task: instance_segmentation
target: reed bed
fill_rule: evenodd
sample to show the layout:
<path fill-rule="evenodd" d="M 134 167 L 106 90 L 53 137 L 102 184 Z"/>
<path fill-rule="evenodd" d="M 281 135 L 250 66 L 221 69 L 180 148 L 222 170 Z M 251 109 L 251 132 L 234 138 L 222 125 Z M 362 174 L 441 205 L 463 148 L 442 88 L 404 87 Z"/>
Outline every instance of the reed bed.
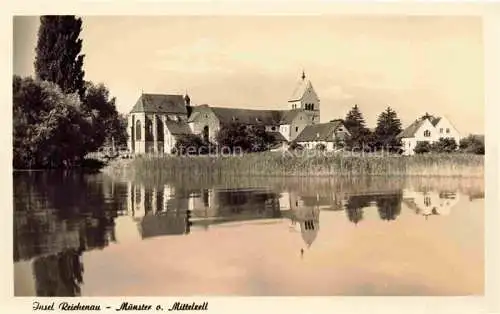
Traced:
<path fill-rule="evenodd" d="M 484 174 L 484 161 L 483 156 L 460 154 L 434 154 L 410 156 L 342 156 L 338 155 L 330 156 L 296 156 L 279 153 L 257 153 L 238 156 L 196 156 L 190 157 L 168 156 L 139 156 L 121 165 L 111 165 L 111 172 L 126 172 L 128 177 L 132 176 L 137 179 L 149 179 L 157 181 L 165 177 L 180 177 L 187 176 L 193 178 L 207 177 L 254 176 L 274 177 L 279 176 L 306 177 L 357 176 L 409 176 L 432 177 L 471 177 L 482 178 Z"/>

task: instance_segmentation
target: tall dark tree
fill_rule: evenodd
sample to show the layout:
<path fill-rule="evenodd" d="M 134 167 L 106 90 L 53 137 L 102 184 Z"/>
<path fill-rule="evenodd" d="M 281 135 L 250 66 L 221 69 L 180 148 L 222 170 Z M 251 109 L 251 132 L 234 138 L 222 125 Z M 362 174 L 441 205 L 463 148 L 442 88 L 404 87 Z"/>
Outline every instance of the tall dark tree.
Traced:
<path fill-rule="evenodd" d="M 350 196 L 345 207 L 348 219 L 352 222 L 356 224 L 363 219 L 364 208 L 368 207 L 372 198 L 370 195 L 354 195 Z"/>
<path fill-rule="evenodd" d="M 377 120 L 377 124 L 374 135 L 377 148 L 387 148 L 392 151 L 398 150 L 401 146 L 401 142 L 396 138 L 398 134 L 402 131 L 402 125 L 400 119 L 397 117 L 397 113 L 391 108 L 389 107 L 379 115 Z"/>
<path fill-rule="evenodd" d="M 397 194 L 380 196 L 376 198 L 376 204 L 378 211 L 380 219 L 389 221 L 394 220 L 398 217 L 401 211 L 402 193 Z"/>
<path fill-rule="evenodd" d="M 344 124 L 349 131 L 351 135 L 346 142 L 347 146 L 351 148 L 356 147 L 363 147 L 370 144 L 371 140 L 371 132 L 367 127 L 363 116 L 357 104 L 347 113 Z"/>
<path fill-rule="evenodd" d="M 40 25 L 38 35 L 38 42 L 36 47 L 35 72 L 38 79 L 50 81 L 58 84 L 64 93 L 77 93 L 82 97 L 85 89 L 84 82 L 83 60 L 85 55 L 81 54 L 82 44 L 82 39 L 79 38 L 82 27 L 82 20 L 74 16 L 66 15 L 64 16 L 42 16 L 40 19 Z"/>

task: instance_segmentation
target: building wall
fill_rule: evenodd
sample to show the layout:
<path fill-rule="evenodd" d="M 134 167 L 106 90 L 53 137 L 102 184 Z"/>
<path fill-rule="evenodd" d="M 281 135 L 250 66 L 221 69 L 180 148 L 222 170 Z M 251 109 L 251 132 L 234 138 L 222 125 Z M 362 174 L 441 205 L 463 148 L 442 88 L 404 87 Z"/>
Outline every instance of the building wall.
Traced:
<path fill-rule="evenodd" d="M 458 145 L 460 138 L 460 136 L 458 132 L 451 124 L 446 118 L 442 118 L 443 122 L 440 121 L 435 127 L 427 120 L 425 120 L 425 123 L 418 129 L 413 138 L 403 138 L 402 140 L 404 155 L 415 155 L 414 149 L 419 142 L 427 142 L 431 144 L 446 136 L 448 134 L 456 140 Z M 425 136 L 426 131 L 430 131 L 430 136 Z M 446 133 L 446 128 L 450 128 L 450 133 Z M 441 133 L 441 129 L 443 129 L 443 133 Z"/>
<path fill-rule="evenodd" d="M 429 120 L 425 120 L 425 121 L 415 133 L 413 138 L 403 138 L 402 140 L 404 155 L 414 155 L 414 149 L 418 142 L 427 142 L 431 144 L 439 139 L 438 133 L 435 127 L 431 124 Z M 425 136 L 427 131 L 430 133 L 429 136 Z"/>
<path fill-rule="evenodd" d="M 137 154 L 142 154 L 146 152 L 146 145 L 145 136 L 146 130 L 145 126 L 146 118 L 146 113 L 131 113 L 128 118 L 128 124 L 127 129 L 130 136 L 128 143 L 128 147 L 131 152 Z M 137 139 L 137 121 L 140 121 L 140 139 Z"/>
<path fill-rule="evenodd" d="M 321 144 L 325 145 L 327 151 L 333 151 L 334 147 L 333 142 L 329 141 L 309 141 L 305 142 L 299 142 L 297 143 L 307 149 L 316 149 L 317 144 Z"/>
<path fill-rule="evenodd" d="M 442 117 L 439 122 L 435 127 L 437 131 L 440 138 L 452 138 L 456 141 L 457 145 L 459 144 L 461 137 L 460 133 L 458 131 L 451 123 L 446 117 Z"/>
<path fill-rule="evenodd" d="M 175 137 L 171 134 L 166 126 L 165 122 L 167 118 L 172 120 L 176 119 L 187 120 L 187 116 L 185 115 L 154 114 L 138 113 L 130 113 L 127 119 L 128 124 L 127 127 L 127 134 L 129 135 L 128 144 L 128 148 L 130 152 L 136 154 L 153 153 L 162 154 L 171 152 L 171 148 L 175 145 Z M 146 120 L 148 119 L 152 122 L 151 129 L 151 133 L 149 138 L 146 138 L 146 132 L 149 132 L 146 126 Z M 136 129 L 137 121 L 140 121 L 141 125 L 141 136 L 138 141 L 136 134 L 137 128 Z M 161 132 L 160 123 L 163 123 L 163 141 L 161 138 Z M 155 136 L 156 138 L 156 147 L 155 144 Z M 156 129 L 156 136 L 155 133 L 155 127 Z"/>
<path fill-rule="evenodd" d="M 314 111 L 307 110 L 306 113 L 309 119 L 312 124 L 320 123 L 320 102 L 319 98 L 313 88 L 307 88 L 302 98 L 301 104 L 301 108 L 305 109 L 305 105 L 308 104 L 313 104 Z"/>
<path fill-rule="evenodd" d="M 208 107 L 198 108 L 194 109 L 199 113 L 193 121 L 189 123 L 189 125 L 193 134 L 201 135 L 205 127 L 208 126 L 209 130 L 209 138 L 211 141 L 215 141 L 215 137 L 220 129 L 221 124 L 219 120 L 215 114 Z"/>
<path fill-rule="evenodd" d="M 268 132 L 279 132 L 280 130 L 280 126 L 270 125 L 266 125 L 265 127 L 265 131 Z"/>
<path fill-rule="evenodd" d="M 295 118 L 292 122 L 289 127 L 289 131 L 290 131 L 288 136 L 290 141 L 293 141 L 303 130 L 306 126 L 311 124 L 309 118 L 306 114 L 301 112 Z"/>
<path fill-rule="evenodd" d="M 287 141 L 290 141 L 290 138 L 291 126 L 290 124 L 286 124 L 284 125 L 280 125 L 279 127 L 279 131 L 284 137 Z"/>

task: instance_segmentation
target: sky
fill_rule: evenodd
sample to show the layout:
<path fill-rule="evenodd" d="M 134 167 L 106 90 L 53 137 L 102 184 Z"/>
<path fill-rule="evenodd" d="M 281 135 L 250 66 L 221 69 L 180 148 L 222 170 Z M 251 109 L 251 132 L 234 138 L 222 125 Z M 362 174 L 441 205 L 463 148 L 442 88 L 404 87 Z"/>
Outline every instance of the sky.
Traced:
<path fill-rule="evenodd" d="M 375 127 L 377 115 L 389 106 L 395 110 L 405 127 L 426 112 L 447 117 L 464 136 L 470 133 L 484 133 L 484 78 L 482 22 L 480 17 L 452 16 L 409 16 L 311 15 L 307 16 L 84 16 L 82 31 L 85 79 L 98 83 L 104 83 L 116 99 L 117 109 L 124 114 L 130 111 L 142 92 L 149 93 L 183 94 L 187 91 L 193 104 L 208 104 L 216 106 L 261 109 L 289 109 L 288 101 L 303 71 L 311 81 L 321 101 L 321 123 L 344 117 L 354 103 L 358 105 L 369 127 Z M 22 76 L 32 75 L 39 18 L 35 16 L 15 16 L 14 20 L 13 73 Z"/>

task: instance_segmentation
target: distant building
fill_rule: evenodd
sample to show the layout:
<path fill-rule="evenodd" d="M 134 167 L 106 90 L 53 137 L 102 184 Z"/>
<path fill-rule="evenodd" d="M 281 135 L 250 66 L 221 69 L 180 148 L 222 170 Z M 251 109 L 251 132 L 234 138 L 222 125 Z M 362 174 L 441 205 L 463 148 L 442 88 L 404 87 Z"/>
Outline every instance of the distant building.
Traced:
<path fill-rule="evenodd" d="M 206 140 L 214 141 L 217 133 L 222 126 L 235 122 L 251 126 L 264 126 L 266 131 L 276 138 L 277 146 L 272 149 L 281 149 L 289 142 L 295 140 L 300 133 L 309 125 L 320 123 L 320 100 L 310 81 L 306 77 L 303 73 L 292 95 L 288 101 L 290 109 L 284 110 L 264 110 L 218 107 L 205 104 L 192 107 L 189 95 L 142 94 L 128 116 L 128 124 L 127 131 L 129 136 L 128 145 L 129 150 L 134 154 L 153 153 L 170 153 L 179 136 L 190 134 L 200 135 Z"/>
<path fill-rule="evenodd" d="M 437 141 L 441 138 L 451 138 L 455 140 L 458 146 L 461 137 L 458 131 L 446 117 L 439 117 L 437 118 L 429 116 L 418 119 L 401 132 L 397 137 L 402 140 L 402 148 L 405 155 L 413 155 L 416 145 L 420 142 L 427 142 L 431 144 Z"/>
<path fill-rule="evenodd" d="M 326 123 L 308 125 L 304 129 L 295 140 L 298 144 L 306 148 L 316 148 L 317 145 L 321 144 L 325 146 L 326 150 L 330 151 L 335 149 L 336 144 L 343 143 L 348 136 L 350 136 L 349 132 L 341 120 L 333 120 L 333 121 Z"/>
<path fill-rule="evenodd" d="M 417 214 L 425 216 L 438 215 L 446 216 L 450 214 L 452 207 L 458 203 L 459 199 L 459 194 L 455 192 L 419 192 L 407 190 L 403 190 L 403 202 Z"/>

